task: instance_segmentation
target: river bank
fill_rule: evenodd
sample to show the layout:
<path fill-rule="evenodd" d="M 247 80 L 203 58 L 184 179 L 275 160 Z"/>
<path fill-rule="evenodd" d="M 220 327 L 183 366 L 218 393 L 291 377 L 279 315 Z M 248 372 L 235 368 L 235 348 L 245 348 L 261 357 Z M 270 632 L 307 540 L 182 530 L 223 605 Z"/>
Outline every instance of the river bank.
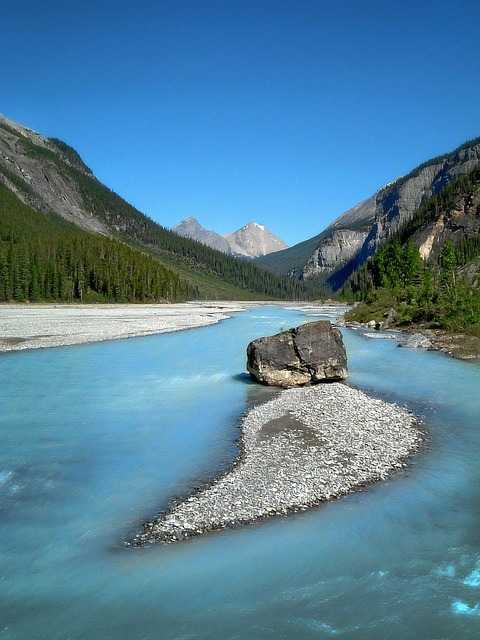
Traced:
<path fill-rule="evenodd" d="M 186 498 L 155 519 L 144 524 L 143 532 L 136 535 L 131 544 L 138 546 L 154 542 L 171 543 L 216 530 L 234 527 L 269 517 L 307 509 L 322 502 L 342 496 L 376 481 L 384 479 L 405 466 L 407 457 L 420 447 L 422 436 L 414 416 L 398 406 L 377 399 L 340 382 L 284 391 L 268 402 L 252 409 L 241 422 L 240 454 L 230 471 L 199 492 Z"/>
<path fill-rule="evenodd" d="M 465 333 L 452 333 L 444 330 L 427 328 L 421 325 L 414 325 L 405 329 L 405 334 L 410 335 L 419 335 L 431 343 L 429 349 L 441 352 L 451 357 L 462 360 L 471 361 L 480 361 L 480 337 Z"/>
<path fill-rule="evenodd" d="M 365 323 L 340 320 L 339 324 L 353 330 L 360 331 L 365 337 L 378 339 L 383 338 L 396 340 L 399 347 L 405 347 L 436 351 L 460 360 L 476 362 L 480 361 L 480 337 L 464 333 L 454 333 L 439 329 L 433 329 L 421 324 L 415 324 L 399 327 L 383 327 L 381 323 L 373 321 Z"/>
<path fill-rule="evenodd" d="M 178 304 L 138 304 L 74 305 L 48 304 L 12 304 L 0 305 L 0 352 L 72 345 L 150 335 L 199 327 L 214 324 L 230 317 L 230 314 L 242 311 L 258 303 L 214 302 L 197 302 Z"/>

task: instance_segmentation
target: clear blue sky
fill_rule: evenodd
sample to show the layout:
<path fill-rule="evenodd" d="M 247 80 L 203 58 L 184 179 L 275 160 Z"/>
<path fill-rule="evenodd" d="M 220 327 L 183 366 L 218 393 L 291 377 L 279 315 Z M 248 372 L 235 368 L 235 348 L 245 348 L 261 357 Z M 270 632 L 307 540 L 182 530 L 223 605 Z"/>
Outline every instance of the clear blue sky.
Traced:
<path fill-rule="evenodd" d="M 160 223 L 169 227 L 185 216 L 196 216 L 207 227 L 226 233 L 253 219 L 268 225 L 290 244 L 314 235 L 341 212 L 422 161 L 480 134 L 480 2 L 390 2 L 348 1 L 339 3 L 290 1 L 192 2 L 101 1 L 69 2 L 24 0 L 2 4 L 0 112 L 48 135 L 58 137 L 75 146 L 100 179 Z"/>

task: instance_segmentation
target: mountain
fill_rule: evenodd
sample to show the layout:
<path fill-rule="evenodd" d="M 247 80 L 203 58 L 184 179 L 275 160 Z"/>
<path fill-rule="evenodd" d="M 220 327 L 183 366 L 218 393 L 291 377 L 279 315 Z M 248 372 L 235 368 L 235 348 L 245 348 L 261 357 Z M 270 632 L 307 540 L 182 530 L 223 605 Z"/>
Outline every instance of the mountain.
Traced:
<path fill-rule="evenodd" d="M 225 236 L 229 244 L 233 254 L 239 256 L 253 258 L 266 255 L 287 248 L 287 245 L 264 226 L 255 222 L 250 222 L 238 230 Z"/>
<path fill-rule="evenodd" d="M 182 221 L 172 229 L 177 234 L 197 241 L 212 248 L 227 254 L 231 254 L 230 246 L 227 240 L 222 236 L 213 231 L 207 230 L 200 224 L 196 218 L 192 217 L 188 217 Z"/>
<path fill-rule="evenodd" d="M 369 273 L 373 274 L 371 284 L 376 278 L 380 286 L 379 270 L 393 269 L 399 260 L 394 257 L 394 253 L 409 247 L 411 252 L 416 253 L 424 265 L 434 265 L 442 262 L 442 256 L 447 247 L 451 247 L 456 254 L 455 263 L 473 284 L 476 278 L 471 278 L 480 255 L 480 166 L 468 173 L 455 177 L 437 193 L 425 199 L 413 215 L 401 225 L 380 245 L 372 259 L 364 264 L 351 275 L 346 284 L 356 290 L 364 290 L 368 280 L 362 277 Z M 473 260 L 473 266 L 468 264 Z"/>
<path fill-rule="evenodd" d="M 364 301 L 350 313 L 350 319 L 363 322 L 371 320 L 391 326 L 412 324 L 431 329 L 444 329 L 470 334 L 477 337 L 477 352 L 480 345 L 480 167 L 454 178 L 437 193 L 425 199 L 415 213 L 397 227 L 388 239 L 383 241 L 373 256 L 349 277 L 342 292 L 346 297 Z M 468 341 L 470 352 L 473 338 Z"/>
<path fill-rule="evenodd" d="M 286 275 L 300 280 L 317 279 L 325 280 L 337 267 L 356 254 L 366 238 L 374 220 L 374 197 L 362 202 L 346 212 L 320 234 L 286 249 L 255 259 L 256 263 L 270 270 L 277 275 Z"/>
<path fill-rule="evenodd" d="M 190 238 L 228 254 L 244 258 L 253 258 L 286 248 L 288 246 L 264 226 L 254 222 L 249 223 L 233 233 L 222 236 L 213 231 L 205 229 L 196 218 L 190 217 L 183 220 L 171 230 L 182 236 Z"/>
<path fill-rule="evenodd" d="M 49 217 L 56 225 L 69 223 L 89 236 L 81 236 L 86 244 L 94 237 L 102 237 L 129 247 L 142 256 L 149 255 L 168 273 L 167 280 L 179 279 L 181 291 L 188 291 L 188 297 L 227 299 L 278 298 L 296 299 L 307 295 L 302 284 L 279 278 L 249 262 L 226 255 L 190 239 L 182 237 L 154 222 L 100 182 L 74 149 L 58 139 L 45 136 L 0 116 L 0 182 L 8 193 L 27 208 L 29 213 L 24 216 L 31 218 L 32 213 Z M 90 281 L 95 280 L 95 269 L 90 268 L 97 259 L 92 251 L 86 250 L 80 262 L 82 272 L 87 270 Z M 32 278 L 34 269 L 33 253 L 22 257 L 20 268 Z M 56 249 L 52 245 L 50 257 L 47 261 L 50 269 L 58 268 L 50 260 Z M 170 300 L 178 299 L 173 289 L 164 298 Z M 11 231 L 8 227 L 0 229 L 6 239 Z M 10 270 L 16 268 L 10 261 L 4 268 Z M 53 233 L 52 242 L 60 242 L 58 235 Z M 25 245 L 25 252 L 33 251 L 33 247 Z M 15 224 L 14 234 L 21 231 Z M 11 206 L 11 201 L 7 199 L 7 208 Z M 11 260 L 8 251 L 5 259 Z M 83 282 L 83 274 L 77 284 Z"/>
<path fill-rule="evenodd" d="M 397 179 L 381 188 L 372 196 L 344 213 L 319 235 L 287 249 L 257 259 L 256 263 L 279 275 L 287 275 L 302 280 L 317 279 L 325 282 L 335 290 L 340 289 L 351 274 L 378 250 L 381 244 L 411 219 L 424 201 L 441 190 L 459 175 L 468 173 L 480 165 L 480 137 L 462 145 L 453 151 L 432 159 L 418 166 L 407 175 Z"/>

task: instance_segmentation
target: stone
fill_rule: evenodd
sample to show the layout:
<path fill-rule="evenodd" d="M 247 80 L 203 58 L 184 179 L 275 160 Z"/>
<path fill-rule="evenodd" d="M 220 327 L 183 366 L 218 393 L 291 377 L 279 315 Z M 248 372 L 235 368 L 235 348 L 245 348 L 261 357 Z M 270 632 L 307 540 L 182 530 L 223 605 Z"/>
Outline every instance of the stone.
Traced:
<path fill-rule="evenodd" d="M 387 312 L 384 313 L 384 320 L 382 323 L 382 328 L 385 329 L 392 327 L 396 322 L 397 318 L 397 314 L 394 308 L 390 308 Z"/>
<path fill-rule="evenodd" d="M 267 385 L 277 386 L 286 388 L 314 384 L 325 381 L 337 381 L 347 378 L 347 356 L 340 331 L 329 322 L 324 320 L 304 324 L 272 336 L 259 338 L 251 342 L 247 348 L 247 370 L 257 381 Z"/>
<path fill-rule="evenodd" d="M 411 334 L 401 338 L 401 342 L 397 345 L 400 347 L 406 347 L 416 349 L 427 349 L 427 350 L 432 348 L 432 344 L 431 340 L 427 337 L 421 334 Z"/>

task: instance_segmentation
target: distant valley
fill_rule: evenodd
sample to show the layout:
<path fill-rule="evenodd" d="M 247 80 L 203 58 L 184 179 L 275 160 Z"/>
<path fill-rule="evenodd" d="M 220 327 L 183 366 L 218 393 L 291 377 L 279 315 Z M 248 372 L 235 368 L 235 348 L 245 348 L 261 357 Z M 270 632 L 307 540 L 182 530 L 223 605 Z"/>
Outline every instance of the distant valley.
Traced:
<path fill-rule="evenodd" d="M 152 220 L 100 182 L 75 150 L 61 140 L 47 137 L 0 115 L 0 301 L 10 301 L 153 302 L 192 299 L 294 299 L 307 297 L 304 285 L 285 277 L 278 277 L 249 261 L 237 259 L 227 247 L 230 241 L 213 248 L 174 233 Z"/>
<path fill-rule="evenodd" d="M 470 140 L 453 151 L 424 162 L 406 175 L 386 184 L 370 197 L 345 212 L 318 235 L 290 247 L 263 225 L 253 221 L 225 236 L 203 227 L 195 218 L 186 218 L 171 231 L 155 222 L 101 183 L 74 149 L 58 139 L 50 138 L 0 116 L 0 268 L 1 274 L 0 301 L 49 300 L 95 302 L 143 302 L 194 299 L 308 299 L 339 295 L 347 299 L 364 299 L 372 288 L 383 285 L 374 271 L 388 242 L 398 242 L 405 252 L 408 243 L 415 247 L 425 266 L 422 272 L 437 277 L 446 243 L 453 243 L 458 282 L 468 275 L 469 288 L 478 289 L 478 241 L 480 229 L 479 181 L 480 139 Z"/>

